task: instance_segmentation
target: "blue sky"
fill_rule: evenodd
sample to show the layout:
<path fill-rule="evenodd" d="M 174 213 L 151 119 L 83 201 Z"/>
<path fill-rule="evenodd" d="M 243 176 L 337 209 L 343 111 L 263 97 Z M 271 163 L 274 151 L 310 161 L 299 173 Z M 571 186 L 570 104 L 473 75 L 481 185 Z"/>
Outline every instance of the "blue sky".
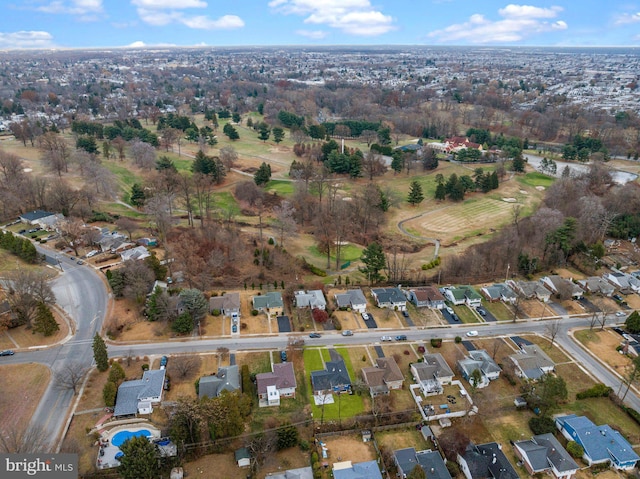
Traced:
<path fill-rule="evenodd" d="M 0 49 L 111 47 L 168 45 L 184 46 L 277 45 L 356 45 L 363 44 L 449 45 L 621 46 L 640 45 L 640 2 L 617 0 L 561 0 L 545 2 L 534 0 L 512 3 L 507 0 L 210 0 L 4 0 L 0 22 Z"/>

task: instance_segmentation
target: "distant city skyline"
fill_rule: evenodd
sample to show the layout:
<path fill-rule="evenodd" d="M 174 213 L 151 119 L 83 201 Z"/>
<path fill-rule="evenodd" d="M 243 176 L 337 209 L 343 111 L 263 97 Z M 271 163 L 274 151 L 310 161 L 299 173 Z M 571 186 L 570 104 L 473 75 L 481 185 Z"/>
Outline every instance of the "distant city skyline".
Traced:
<path fill-rule="evenodd" d="M 173 46 L 397 45 L 548 46 L 640 46 L 640 4 L 632 1 L 573 0 L 543 1 L 534 0 L 510 4 L 508 0 L 241 0 L 233 2 L 218 0 L 34 0 L 10 1 L 3 6 L 0 22 L 0 49 L 138 47 Z"/>

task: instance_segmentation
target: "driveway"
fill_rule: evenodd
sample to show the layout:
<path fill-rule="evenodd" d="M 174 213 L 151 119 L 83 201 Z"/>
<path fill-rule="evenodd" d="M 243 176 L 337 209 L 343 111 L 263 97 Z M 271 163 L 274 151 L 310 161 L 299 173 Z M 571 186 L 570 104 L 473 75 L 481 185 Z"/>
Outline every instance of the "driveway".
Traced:
<path fill-rule="evenodd" d="M 467 351 L 475 351 L 476 349 L 476 348 L 471 341 L 467 340 L 463 340 L 461 344 L 465 347 Z"/>
<path fill-rule="evenodd" d="M 481 308 L 485 311 L 485 315 L 481 315 L 485 322 L 497 322 L 497 318 L 486 308 Z"/>
<path fill-rule="evenodd" d="M 586 298 L 582 297 L 577 300 L 583 307 L 585 311 L 592 312 L 600 312 L 600 308 L 599 308 L 594 304 Z"/>
<path fill-rule="evenodd" d="M 366 327 L 370 329 L 375 329 L 378 327 L 376 322 L 372 314 L 370 313 L 362 313 L 361 317 L 365 323 Z"/>
<path fill-rule="evenodd" d="M 278 329 L 280 333 L 288 332 L 292 331 L 290 319 L 286 316 L 282 315 L 284 316 L 278 316 L 277 319 L 278 325 Z"/>
<path fill-rule="evenodd" d="M 460 322 L 454 320 L 452 315 L 445 309 L 440 310 L 445 320 L 450 324 L 460 324 Z"/>
<path fill-rule="evenodd" d="M 562 306 L 559 304 L 552 301 L 549 301 L 547 304 L 554 312 L 561 316 L 565 316 L 569 314 L 567 310 Z"/>
<path fill-rule="evenodd" d="M 378 357 L 380 358 L 384 358 L 385 356 L 384 352 L 381 346 L 377 345 L 378 346 L 374 346 L 374 350 L 375 350 Z"/>

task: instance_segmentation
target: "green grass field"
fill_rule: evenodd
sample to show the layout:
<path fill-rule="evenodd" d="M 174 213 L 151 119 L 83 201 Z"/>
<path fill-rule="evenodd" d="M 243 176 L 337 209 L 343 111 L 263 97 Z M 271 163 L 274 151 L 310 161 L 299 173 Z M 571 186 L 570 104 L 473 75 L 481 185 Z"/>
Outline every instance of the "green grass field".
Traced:
<path fill-rule="evenodd" d="M 281 196 L 289 196 L 293 194 L 295 189 L 295 183 L 291 181 L 275 180 L 270 180 L 265 187 L 265 191 L 273 193 L 274 192 L 278 193 Z"/>
<path fill-rule="evenodd" d="M 362 247 L 352 244 L 342 245 L 340 257 L 341 264 L 347 261 L 357 261 L 361 258 L 363 249 Z M 326 254 L 319 251 L 316 245 L 308 247 L 308 252 L 316 258 L 326 260 Z M 331 259 L 335 264 L 335 255 L 331 255 Z"/>
<path fill-rule="evenodd" d="M 547 175 L 537 172 L 530 172 L 522 176 L 518 176 L 517 179 L 520 183 L 533 187 L 541 186 L 546 188 L 547 187 L 554 183 L 556 179 Z"/>

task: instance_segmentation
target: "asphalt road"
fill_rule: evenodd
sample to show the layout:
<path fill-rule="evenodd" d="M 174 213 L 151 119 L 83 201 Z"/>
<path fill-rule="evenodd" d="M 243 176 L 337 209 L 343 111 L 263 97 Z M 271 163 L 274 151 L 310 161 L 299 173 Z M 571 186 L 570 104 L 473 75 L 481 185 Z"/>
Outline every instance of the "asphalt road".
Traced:
<path fill-rule="evenodd" d="M 93 363 L 92 339 L 96 332 L 100 332 L 107 308 L 108 294 L 105 286 L 98 273 L 88 266 L 77 265 L 75 260 L 62 255 L 58 255 L 61 272 L 53 281 L 51 286 L 56 298 L 57 303 L 75 323 L 75 335 L 62 345 L 52 348 L 37 350 L 26 353 L 20 352 L 12 357 L 21 362 L 25 360 L 43 363 L 51 367 L 52 375 L 73 366 L 88 367 Z M 55 386 L 56 381 L 52 379 L 32 418 L 31 425 L 41 427 L 51 442 L 52 449 L 60 437 L 74 398 L 73 392 L 68 389 L 60 389 Z M 49 256 L 53 263 L 57 263 L 56 255 L 45 249 L 37 247 L 39 253 Z"/>

